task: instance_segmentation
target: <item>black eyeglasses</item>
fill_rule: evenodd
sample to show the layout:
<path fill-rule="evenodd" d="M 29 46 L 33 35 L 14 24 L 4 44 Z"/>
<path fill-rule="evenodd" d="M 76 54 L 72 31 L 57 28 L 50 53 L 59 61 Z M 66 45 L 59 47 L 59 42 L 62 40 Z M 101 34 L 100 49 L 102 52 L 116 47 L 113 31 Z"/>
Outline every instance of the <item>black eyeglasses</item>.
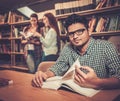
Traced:
<path fill-rule="evenodd" d="M 75 33 L 77 36 L 78 34 L 78 36 L 83 34 L 83 32 L 87 29 L 79 29 L 73 32 L 69 32 L 68 35 L 69 37 L 73 38 Z"/>

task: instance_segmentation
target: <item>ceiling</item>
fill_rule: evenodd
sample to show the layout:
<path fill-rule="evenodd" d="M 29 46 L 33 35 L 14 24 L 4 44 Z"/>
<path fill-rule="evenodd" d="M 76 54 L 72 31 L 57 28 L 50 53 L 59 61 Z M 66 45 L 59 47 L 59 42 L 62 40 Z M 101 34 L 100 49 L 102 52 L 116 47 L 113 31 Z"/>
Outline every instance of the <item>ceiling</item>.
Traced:
<path fill-rule="evenodd" d="M 0 0 L 0 13 L 5 13 L 11 10 L 16 10 L 18 8 L 25 6 L 27 6 L 36 12 L 38 12 L 42 11 L 46 9 L 53 9 L 54 8 L 54 4 L 58 2 L 62 2 L 71 1 L 69 0 Z"/>
<path fill-rule="evenodd" d="M 0 0 L 0 13 L 4 13 L 10 11 L 10 10 L 14 10 L 20 7 L 22 7 L 28 5 L 28 6 L 33 5 L 36 3 L 45 2 L 50 0 Z"/>

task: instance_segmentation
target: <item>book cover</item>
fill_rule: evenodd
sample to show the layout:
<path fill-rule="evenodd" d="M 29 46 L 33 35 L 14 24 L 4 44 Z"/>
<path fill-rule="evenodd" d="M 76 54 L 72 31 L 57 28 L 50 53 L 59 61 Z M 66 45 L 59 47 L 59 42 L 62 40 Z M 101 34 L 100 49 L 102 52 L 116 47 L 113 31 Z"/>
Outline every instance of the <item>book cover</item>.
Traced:
<path fill-rule="evenodd" d="M 117 26 L 117 30 L 120 30 L 120 14 L 118 17 Z"/>
<path fill-rule="evenodd" d="M 105 17 L 100 17 L 97 24 L 95 31 L 98 32 L 100 32 L 104 30 L 105 29 L 105 25 L 106 21 Z"/>
<path fill-rule="evenodd" d="M 92 16 L 91 20 L 89 22 L 89 32 L 95 32 L 95 29 L 97 25 L 98 19 L 96 16 Z"/>
<path fill-rule="evenodd" d="M 113 6 L 114 6 L 115 3 L 117 3 L 117 0 L 107 0 L 106 7 Z"/>
<path fill-rule="evenodd" d="M 95 9 L 99 9 L 106 6 L 106 4 L 107 0 L 100 0 Z"/>
<path fill-rule="evenodd" d="M 108 31 L 113 31 L 117 30 L 117 28 L 118 16 L 116 15 L 111 17 L 110 16 L 110 21 Z"/>
<path fill-rule="evenodd" d="M 82 87 L 77 84 L 74 82 L 74 78 L 72 77 L 74 77 L 75 69 L 75 65 L 81 66 L 80 65 L 79 60 L 77 59 L 67 72 L 63 75 L 65 76 L 58 76 L 52 77 L 47 79 L 45 83 L 44 81 L 42 88 L 52 89 L 57 90 L 62 87 L 64 87 L 72 91 L 85 96 L 91 97 L 98 93 L 100 90 L 94 90 L 96 89 Z"/>
<path fill-rule="evenodd" d="M 102 31 L 108 31 L 108 29 L 110 21 L 110 17 L 105 17 L 106 21 L 104 25 L 104 30 Z"/>

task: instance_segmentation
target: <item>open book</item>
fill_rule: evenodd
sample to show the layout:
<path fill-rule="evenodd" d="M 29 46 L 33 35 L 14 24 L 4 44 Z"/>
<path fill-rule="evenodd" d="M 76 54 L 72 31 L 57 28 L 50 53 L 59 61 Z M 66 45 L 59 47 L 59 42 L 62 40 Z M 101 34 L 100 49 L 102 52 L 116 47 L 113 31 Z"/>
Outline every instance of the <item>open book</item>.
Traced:
<path fill-rule="evenodd" d="M 28 35 L 27 36 L 24 32 L 20 31 L 20 35 L 21 35 L 26 39 L 31 38 L 33 35 L 33 33 L 31 33 Z"/>
<path fill-rule="evenodd" d="M 90 97 L 91 97 L 100 91 L 101 90 L 96 90 L 92 88 L 87 88 L 81 87 L 77 84 L 75 83 L 73 78 L 75 71 L 75 65 L 81 66 L 80 65 L 79 60 L 77 59 L 70 68 L 64 75 L 65 76 L 57 76 L 49 78 L 44 82 L 42 88 L 45 88 L 57 90 L 62 87 L 64 87 L 72 91 L 80 94 L 83 95 Z"/>

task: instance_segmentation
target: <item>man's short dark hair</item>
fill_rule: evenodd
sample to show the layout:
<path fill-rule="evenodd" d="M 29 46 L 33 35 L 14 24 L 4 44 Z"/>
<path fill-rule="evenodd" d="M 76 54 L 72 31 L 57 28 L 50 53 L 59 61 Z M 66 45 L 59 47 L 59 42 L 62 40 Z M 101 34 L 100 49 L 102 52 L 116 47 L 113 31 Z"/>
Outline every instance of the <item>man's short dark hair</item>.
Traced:
<path fill-rule="evenodd" d="M 86 28 L 88 28 L 88 20 L 84 17 L 77 14 L 73 14 L 69 16 L 68 16 L 65 21 L 65 27 L 67 31 L 68 29 L 68 27 L 73 24 L 77 23 L 81 23 L 85 25 Z"/>

